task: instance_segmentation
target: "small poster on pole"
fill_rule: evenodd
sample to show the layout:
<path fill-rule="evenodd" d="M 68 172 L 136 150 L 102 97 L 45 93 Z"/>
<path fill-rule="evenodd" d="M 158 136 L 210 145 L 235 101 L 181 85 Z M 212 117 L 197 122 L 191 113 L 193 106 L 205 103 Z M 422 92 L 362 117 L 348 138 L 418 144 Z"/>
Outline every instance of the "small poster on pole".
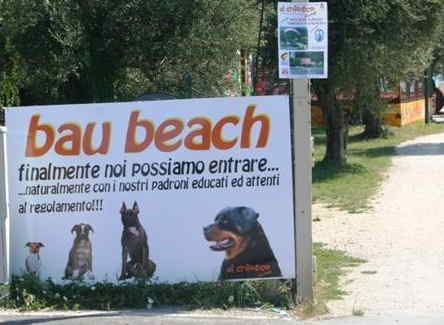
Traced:
<path fill-rule="evenodd" d="M 327 2 L 280 2 L 278 6 L 278 25 L 279 71 L 279 77 L 285 79 L 324 79 L 328 77 L 328 33 Z"/>

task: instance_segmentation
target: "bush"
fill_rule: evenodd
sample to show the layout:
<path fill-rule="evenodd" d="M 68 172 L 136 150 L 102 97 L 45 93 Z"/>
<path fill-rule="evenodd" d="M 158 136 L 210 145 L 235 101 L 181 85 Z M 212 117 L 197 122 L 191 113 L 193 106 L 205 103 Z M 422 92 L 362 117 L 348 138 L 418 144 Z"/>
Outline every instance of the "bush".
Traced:
<path fill-rule="evenodd" d="M 147 280 L 136 280 L 132 282 L 124 282 L 117 284 L 106 281 L 102 282 L 90 283 L 81 280 L 69 281 L 59 284 L 54 282 L 50 279 L 42 281 L 31 275 L 14 276 L 10 284 L 8 297 L 0 301 L 0 307 L 15 308 L 22 310 L 37 310 L 45 308 L 67 310 L 91 309 L 102 310 L 107 310 L 127 308 L 149 308 L 153 305 L 169 305 L 184 306 L 190 308 L 225 308 L 238 307 L 271 307 L 290 308 L 292 304 L 290 282 L 281 280 L 230 282 L 206 282 L 170 284 L 166 283 L 157 283 Z"/>

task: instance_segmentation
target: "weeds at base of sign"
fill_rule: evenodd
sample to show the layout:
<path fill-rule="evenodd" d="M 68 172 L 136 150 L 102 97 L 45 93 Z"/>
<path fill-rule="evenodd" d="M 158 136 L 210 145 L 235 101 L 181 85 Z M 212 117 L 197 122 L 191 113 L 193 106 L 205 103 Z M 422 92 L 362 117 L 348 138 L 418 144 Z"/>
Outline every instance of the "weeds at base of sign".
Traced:
<path fill-rule="evenodd" d="M 149 309 L 156 306 L 181 306 L 191 309 L 202 309 L 219 308 L 226 309 L 240 307 L 252 307 L 266 309 L 277 308 L 288 309 L 293 307 L 289 281 L 279 280 L 232 282 L 206 282 L 167 284 L 163 283 L 155 283 L 149 280 L 139 280 L 132 283 L 115 284 L 110 282 L 97 282 L 93 284 L 82 281 L 73 281 L 67 284 L 56 284 L 50 279 L 46 281 L 41 281 L 29 274 L 22 276 L 14 276 L 9 287 L 9 297 L 0 300 L 0 307 L 17 309 L 24 311 L 48 309 L 53 310 L 81 310 L 85 309 L 106 310 L 111 310 L 127 308 L 143 308 Z"/>
<path fill-rule="evenodd" d="M 356 266 L 367 261 L 348 256 L 343 252 L 326 248 L 323 243 L 315 243 L 313 251 L 317 258 L 317 273 L 314 291 L 315 295 L 314 302 L 302 304 L 295 306 L 293 302 L 289 282 L 280 280 L 221 282 L 214 282 L 163 284 L 140 280 L 133 282 L 124 282 L 120 284 L 105 282 L 96 283 L 86 280 L 76 280 L 64 285 L 58 285 L 51 281 L 40 281 L 33 276 L 27 275 L 13 278 L 9 286 L 9 295 L 6 294 L 8 286 L 0 286 L 2 294 L 0 301 L 0 308 L 12 308 L 24 311 L 45 309 L 54 310 L 79 310 L 84 309 L 107 310 L 130 308 L 143 308 L 149 309 L 159 306 L 182 306 L 192 309 L 202 308 L 206 309 L 215 308 L 226 309 L 240 307 L 251 307 L 274 311 L 280 309 L 289 313 L 305 319 L 328 313 L 327 301 L 340 299 L 348 293 L 341 289 L 340 280 L 350 267 Z"/>

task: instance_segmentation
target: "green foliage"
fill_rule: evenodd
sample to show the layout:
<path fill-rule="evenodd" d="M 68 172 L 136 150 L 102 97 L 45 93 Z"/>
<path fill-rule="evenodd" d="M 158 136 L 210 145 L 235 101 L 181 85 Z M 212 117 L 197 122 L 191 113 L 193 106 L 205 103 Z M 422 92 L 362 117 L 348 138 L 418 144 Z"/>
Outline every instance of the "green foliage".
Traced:
<path fill-rule="evenodd" d="M 373 82 L 368 85 L 375 88 L 375 81 L 382 77 L 396 79 L 409 72 L 414 71 L 422 72 L 431 60 L 431 49 L 437 45 L 433 41 L 441 23 L 441 17 L 444 4 L 442 0 L 385 0 L 363 1 L 345 0 L 341 1 L 329 1 L 329 14 L 332 19 L 330 23 L 330 75 L 334 80 L 336 86 L 340 88 L 344 87 L 349 88 L 355 86 L 357 81 L 362 78 L 368 82 L 370 77 Z M 366 86 L 362 82 L 360 86 Z"/>
<path fill-rule="evenodd" d="M 255 34 L 250 32 L 256 28 L 257 21 L 256 2 L 251 0 L 227 0 L 223 1 L 205 0 L 177 0 L 173 1 L 145 0 L 104 0 L 80 1 L 58 0 L 47 1 L 3 0 L 2 5 L 5 13 L 2 20 L 2 29 L 11 41 L 11 46 L 20 59 L 20 65 L 24 71 L 20 93 L 23 104 L 48 104 L 74 102 L 110 101 L 130 99 L 145 92 L 165 92 L 181 97 L 222 95 L 233 83 L 224 77 L 232 69 L 238 69 L 239 59 L 238 49 L 247 49 L 255 43 Z"/>
<path fill-rule="evenodd" d="M 387 103 L 380 99 L 381 81 L 392 85 L 398 83 L 401 77 L 421 75 L 425 69 L 433 60 L 434 55 L 442 57 L 441 41 L 444 29 L 442 22 L 442 16 L 444 8 L 444 1 L 440 0 L 328 0 L 329 30 L 329 76 L 327 80 L 316 79 L 312 80 L 312 90 L 316 94 L 328 123 L 329 148 L 324 158 L 338 165 L 345 164 L 346 137 L 348 121 L 348 110 L 343 97 L 354 98 L 354 110 L 370 112 L 374 118 L 365 121 L 375 121 L 377 125 L 382 123 L 381 117 Z M 265 1 L 264 29 L 258 53 L 259 72 L 268 71 L 267 77 L 272 85 L 278 83 L 277 59 L 276 6 L 270 1 Z M 377 131 L 383 131 L 377 127 Z"/>
<path fill-rule="evenodd" d="M 267 79 L 273 84 L 278 81 L 278 77 L 277 62 L 278 64 L 277 34 L 276 30 L 277 26 L 277 16 L 276 12 L 277 8 L 277 2 L 269 1 L 263 1 L 263 16 L 260 33 L 260 38 L 257 45 L 258 49 L 255 58 L 256 73 L 254 77 L 257 78 L 259 74 L 263 72 L 267 73 Z M 267 90 L 271 93 L 271 89 Z"/>
<path fill-rule="evenodd" d="M 444 2 L 440 0 L 389 0 L 361 1 L 344 0 L 340 1 L 329 1 L 330 28 L 329 33 L 329 80 L 314 80 L 313 89 L 324 105 L 323 110 L 329 114 L 335 114 L 334 105 L 343 105 L 336 99 L 346 94 L 354 98 L 356 109 L 374 115 L 365 119 L 366 124 L 376 123 L 367 129 L 367 133 L 376 135 L 384 134 L 378 124 L 382 124 L 382 114 L 385 104 L 380 98 L 381 80 L 390 83 L 398 83 L 400 79 L 408 75 L 420 75 L 432 61 L 433 48 L 437 45 L 436 38 L 440 28 Z M 347 121 L 332 115 L 330 129 L 339 128 L 345 128 Z M 334 146 L 342 149 L 343 143 Z M 332 141 L 342 141 L 338 138 Z M 345 106 L 340 108 L 345 111 Z M 373 127 L 374 133 L 370 131 Z"/>
<path fill-rule="evenodd" d="M 156 73 L 156 86 L 158 90 L 176 89 L 175 91 L 180 93 L 185 87 L 185 76 L 189 73 L 191 78 L 194 97 L 220 96 L 225 94 L 225 91 L 233 86 L 233 80 L 229 80 L 224 76 L 231 71 L 239 70 L 240 48 L 248 49 L 255 45 L 257 25 L 257 14 L 255 1 L 224 0 L 226 1 L 201 0 L 196 11 L 196 19 L 191 27 L 188 37 L 180 42 L 177 51 L 165 57 L 162 65 Z"/>
<path fill-rule="evenodd" d="M 17 53 L 11 43 L 11 40 L 4 26 L 5 17 L 7 17 L 8 13 L 2 1 L 0 1 L 0 106 L 8 106 L 17 105 L 19 102 L 19 84 L 21 77 L 20 61 Z"/>
<path fill-rule="evenodd" d="M 10 47 L 8 39 L 4 39 L 4 43 L 0 41 L 0 51 L 2 51 L 4 55 L 0 60 L 0 106 L 13 106 L 19 104 L 19 88 L 21 76 L 21 73 L 19 65 L 19 59 L 17 55 L 11 47 Z"/>
<path fill-rule="evenodd" d="M 433 48 L 437 45 L 436 36 L 439 31 L 444 4 L 442 0 L 386 0 L 364 1 L 343 0 L 341 1 L 328 1 L 329 5 L 330 28 L 329 33 L 329 78 L 328 83 L 334 90 L 336 94 L 358 92 L 356 98 L 358 105 L 365 105 L 370 98 L 379 98 L 379 84 L 381 79 L 398 82 L 400 78 L 412 73 L 420 75 L 431 62 Z M 318 96 L 322 96 L 322 86 L 326 81 L 314 80 L 314 89 Z M 375 111 L 379 111 L 379 102 L 375 102 L 368 105 Z"/>
<path fill-rule="evenodd" d="M 41 281 L 30 275 L 19 276 L 14 276 L 11 281 L 9 298 L 0 300 L 0 306 L 10 308 L 18 308 L 24 310 L 36 310 L 45 308 L 69 310 L 88 309 L 106 310 L 128 308 L 150 308 L 151 306 L 174 305 L 185 306 L 191 308 L 225 308 L 238 307 L 266 307 L 275 306 L 283 308 L 288 308 L 292 306 L 292 302 L 289 282 L 273 280 L 266 281 L 244 282 L 215 282 L 179 283 L 175 284 L 159 283 L 144 281 L 116 284 L 109 282 L 99 282 L 91 284 L 81 281 L 74 281 L 62 284 L 57 284 L 50 280 Z"/>

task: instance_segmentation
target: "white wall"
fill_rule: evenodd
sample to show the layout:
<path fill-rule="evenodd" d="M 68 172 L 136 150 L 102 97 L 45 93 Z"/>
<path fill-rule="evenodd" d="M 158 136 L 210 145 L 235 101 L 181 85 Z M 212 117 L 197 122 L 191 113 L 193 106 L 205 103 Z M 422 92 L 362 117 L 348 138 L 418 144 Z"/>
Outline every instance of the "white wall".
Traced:
<path fill-rule="evenodd" d="M 9 228 L 8 207 L 7 194 L 6 171 L 6 128 L 0 126 L 0 283 L 8 281 L 9 273 Z"/>

